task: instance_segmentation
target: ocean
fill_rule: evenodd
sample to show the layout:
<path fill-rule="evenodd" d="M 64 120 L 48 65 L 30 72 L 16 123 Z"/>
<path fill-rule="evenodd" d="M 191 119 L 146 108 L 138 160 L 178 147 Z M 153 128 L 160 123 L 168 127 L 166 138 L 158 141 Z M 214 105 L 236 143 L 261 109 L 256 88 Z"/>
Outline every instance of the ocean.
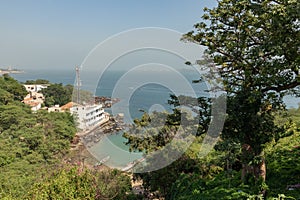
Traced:
<path fill-rule="evenodd" d="M 205 84 L 193 84 L 192 80 L 199 79 L 199 74 L 192 73 L 192 71 L 186 70 L 180 71 L 179 76 L 175 73 L 175 81 L 168 71 L 137 71 L 132 75 L 133 77 L 128 76 L 128 72 L 111 70 L 106 72 L 99 78 L 90 78 L 97 72 L 93 71 L 83 71 L 81 74 L 81 87 L 92 92 L 98 96 L 105 96 L 118 98 L 121 100 L 111 108 L 105 111 L 115 115 L 121 113 L 125 113 L 124 121 L 131 124 L 135 118 L 140 118 L 144 112 L 162 111 L 166 111 L 170 112 L 172 108 L 168 103 L 170 94 L 196 96 L 210 96 L 205 90 L 208 88 Z M 129 152 L 129 147 L 125 145 L 126 139 L 122 137 L 122 132 L 105 136 L 97 143 L 88 149 L 99 161 L 108 156 L 111 157 L 106 164 L 111 167 L 122 168 L 126 167 L 128 163 L 133 161 L 142 157 L 142 153 Z M 27 70 L 22 74 L 11 74 L 14 78 L 21 82 L 26 82 L 26 80 L 46 79 L 53 83 L 76 84 L 76 77 L 75 70 L 66 70 L 60 69 L 58 70 Z"/>
<path fill-rule="evenodd" d="M 46 79 L 53 83 L 57 83 L 70 84 L 74 85 L 76 81 L 76 77 L 75 70 L 69 69 L 57 69 L 53 70 L 45 69 L 29 69 L 24 71 L 26 73 L 14 74 L 10 75 L 20 82 L 24 82 L 27 80 Z M 148 84 L 144 86 L 137 89 L 131 100 L 133 104 L 130 106 L 134 106 L 137 108 L 140 104 L 141 108 L 139 109 L 147 110 L 152 103 L 161 103 L 168 107 L 166 99 L 168 99 L 171 92 L 168 88 L 154 84 Z M 83 89 L 94 91 L 94 86 L 97 85 L 97 88 L 95 94 L 99 96 L 111 96 L 114 88 L 115 83 L 120 77 L 124 73 L 117 71 L 105 74 L 98 84 L 87 78 L 82 83 Z M 300 99 L 295 97 L 290 96 L 286 96 L 284 100 L 288 108 L 299 108 Z M 203 87 L 196 84 L 192 84 L 190 80 L 196 80 L 199 76 L 195 76 L 187 71 L 186 76 L 189 79 L 190 83 L 196 91 L 200 91 L 197 95 L 206 95 L 203 91 Z M 189 93 L 180 90 L 180 94 L 187 94 Z"/>
<path fill-rule="evenodd" d="M 115 114 L 128 112 L 129 117 L 133 119 L 141 117 L 144 111 L 149 112 L 156 110 L 157 111 L 171 111 L 172 107 L 167 103 L 171 94 L 194 96 L 209 96 L 209 92 L 204 92 L 209 88 L 204 84 L 192 84 L 193 80 L 199 79 L 199 75 L 192 73 L 193 71 L 186 71 L 182 72 L 183 76 L 173 80 L 168 72 L 163 72 L 151 71 L 147 72 L 139 71 L 135 73 L 133 78 L 129 77 L 120 84 L 118 81 L 128 72 L 122 71 L 110 71 L 106 72 L 99 78 L 88 78 L 96 72 L 92 71 L 84 71 L 81 75 L 81 88 L 92 92 L 97 96 L 102 96 L 119 98 L 122 101 L 115 105 L 113 110 L 107 110 Z M 12 74 L 10 75 L 20 82 L 26 82 L 27 80 L 46 79 L 53 83 L 74 84 L 76 83 L 76 77 L 75 70 L 65 70 L 61 69 L 55 70 L 36 70 L 30 69 L 25 71 L 25 73 L 19 74 Z M 143 81 L 148 78 L 156 77 L 159 76 L 155 81 Z"/>
<path fill-rule="evenodd" d="M 191 70 L 179 69 L 179 75 L 165 71 L 136 71 L 130 75 L 130 73 L 123 71 L 105 71 L 101 77 L 95 76 L 96 72 L 92 71 L 83 71 L 81 78 L 82 89 L 89 90 L 98 96 L 104 96 L 120 98 L 120 102 L 114 105 L 111 109 L 105 110 L 112 114 L 125 113 L 125 122 L 130 123 L 136 118 L 140 118 L 144 112 L 163 111 L 171 112 L 172 107 L 168 104 L 169 94 L 196 96 L 211 96 L 206 90 L 210 87 L 204 84 L 195 84 L 191 81 L 199 79 L 199 74 L 195 73 Z M 132 153 L 128 151 L 129 147 L 124 144 L 126 142 L 121 133 L 106 136 L 88 150 L 99 160 L 109 156 L 111 157 L 106 164 L 111 167 L 122 168 L 131 162 L 142 157 L 142 153 Z M 45 79 L 53 83 L 76 84 L 76 77 L 75 70 L 69 69 L 46 70 L 28 69 L 22 74 L 11 74 L 12 77 L 21 82 L 28 80 Z M 300 100 L 294 97 L 288 96 L 283 99 L 289 108 L 298 108 Z"/>

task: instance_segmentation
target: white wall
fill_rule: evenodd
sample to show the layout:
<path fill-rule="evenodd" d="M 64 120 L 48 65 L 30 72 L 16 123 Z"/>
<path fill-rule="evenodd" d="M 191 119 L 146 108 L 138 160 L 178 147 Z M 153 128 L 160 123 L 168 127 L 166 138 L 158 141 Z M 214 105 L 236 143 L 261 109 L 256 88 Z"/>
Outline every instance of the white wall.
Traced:
<path fill-rule="evenodd" d="M 77 117 L 78 117 L 79 128 L 83 130 L 92 128 L 96 125 L 100 123 L 104 118 L 105 117 L 104 110 L 101 105 L 94 105 L 92 106 L 75 106 L 70 109 L 71 113 Z"/>

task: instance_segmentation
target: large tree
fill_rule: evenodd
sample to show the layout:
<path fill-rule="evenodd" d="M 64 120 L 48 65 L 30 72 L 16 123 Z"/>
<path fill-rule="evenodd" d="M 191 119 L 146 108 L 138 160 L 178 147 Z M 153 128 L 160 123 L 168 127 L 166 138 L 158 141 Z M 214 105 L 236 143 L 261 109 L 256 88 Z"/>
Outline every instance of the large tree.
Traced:
<path fill-rule="evenodd" d="M 274 112 L 279 109 L 284 109 L 284 104 L 282 98 L 287 94 L 299 95 L 300 91 L 299 89 L 300 39 L 300 25 L 299 16 L 300 4 L 298 0 L 220 0 L 217 7 L 212 9 L 205 8 L 206 13 L 203 16 L 204 21 L 195 25 L 195 29 L 184 36 L 184 39 L 207 47 L 207 54 L 214 62 L 228 96 L 227 117 L 225 127 L 222 133 L 223 139 L 237 141 L 241 144 L 242 148 L 243 178 L 246 174 L 250 173 L 263 180 L 265 179 L 266 171 L 263 153 L 264 145 L 274 139 L 277 133 L 280 131 L 278 126 L 274 122 Z"/>
<path fill-rule="evenodd" d="M 71 101 L 72 99 L 72 95 L 73 89 L 72 85 L 68 85 L 64 86 L 60 83 L 61 84 L 54 83 L 56 84 L 52 84 L 46 88 L 42 89 L 41 93 L 43 93 L 45 97 L 45 105 L 48 106 L 52 106 L 57 104 L 61 106 Z"/>

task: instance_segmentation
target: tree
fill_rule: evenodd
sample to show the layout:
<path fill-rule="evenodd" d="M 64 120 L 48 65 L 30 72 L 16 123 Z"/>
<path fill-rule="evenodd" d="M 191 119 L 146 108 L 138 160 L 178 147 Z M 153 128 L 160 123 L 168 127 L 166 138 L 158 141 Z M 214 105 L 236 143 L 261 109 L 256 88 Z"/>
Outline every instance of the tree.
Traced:
<path fill-rule="evenodd" d="M 174 107 L 172 113 L 164 112 L 154 112 L 150 114 L 145 112 L 141 118 L 142 119 L 135 119 L 133 125 L 122 135 L 128 140 L 127 143 L 130 151 L 137 151 L 144 152 L 145 154 L 146 161 L 149 165 L 136 166 L 137 171 L 144 171 L 144 173 L 138 173 L 134 175 L 135 179 L 143 179 L 143 187 L 149 192 L 157 192 L 158 196 L 167 197 L 171 195 L 172 184 L 176 181 L 178 174 L 184 173 L 199 172 L 199 168 L 203 167 L 203 165 L 200 166 L 196 159 L 192 158 L 192 154 L 197 154 L 199 149 L 200 148 L 196 148 L 197 153 L 191 150 L 185 151 L 184 146 L 187 145 L 181 142 L 190 137 L 191 134 L 198 136 L 204 136 L 208 129 L 210 120 L 210 113 L 211 99 L 205 97 L 195 98 L 191 97 L 170 95 L 170 99 L 168 100 L 168 104 Z M 160 166 L 164 163 L 171 163 L 163 168 L 153 171 L 153 166 Z M 198 145 L 198 140 L 202 141 L 203 138 L 199 137 L 193 146 Z M 195 116 L 191 116 L 191 113 L 186 111 L 185 109 L 193 111 Z M 164 148 L 166 151 L 159 153 L 154 153 L 159 151 Z"/>
<path fill-rule="evenodd" d="M 68 102 L 73 101 L 77 98 L 77 95 L 75 91 L 74 93 L 74 89 L 73 85 L 68 84 L 66 85 L 61 84 L 54 83 L 56 84 L 52 84 L 46 88 L 42 89 L 41 94 L 42 92 L 45 96 L 45 105 L 48 106 L 59 105 L 61 106 L 68 103 Z M 84 90 L 80 90 L 80 98 L 81 102 L 92 103 L 94 103 L 94 99 L 92 93 L 88 91 Z"/>
<path fill-rule="evenodd" d="M 13 95 L 13 100 L 20 101 L 24 100 L 23 99 L 27 94 L 27 92 L 24 86 L 19 83 L 14 79 L 7 74 L 5 74 L 1 77 L 0 78 L 0 89 L 1 89 L 5 90 Z"/>
<path fill-rule="evenodd" d="M 48 106 L 59 105 L 63 105 L 71 101 L 72 95 L 72 88 L 71 90 L 69 86 L 64 86 L 61 84 L 60 84 L 54 83 L 56 84 L 52 84 L 46 88 L 42 89 L 41 94 L 42 92 L 45 96 L 45 105 Z"/>
<path fill-rule="evenodd" d="M 8 103 L 13 101 L 13 95 L 5 90 L 4 90 L 0 88 L 0 105 L 7 105 Z"/>
<path fill-rule="evenodd" d="M 299 85 L 300 47 L 300 27 L 299 18 L 300 2 L 295 0 L 220 0 L 217 7 L 212 9 L 205 8 L 206 13 L 202 17 L 207 22 L 202 22 L 195 25 L 195 30 L 188 33 L 182 39 L 190 41 L 207 47 L 206 53 L 213 61 L 217 68 L 228 96 L 227 112 L 228 116 L 221 138 L 239 142 L 242 147 L 242 159 L 244 176 L 249 173 L 254 175 L 258 178 L 265 179 L 266 171 L 263 153 L 264 145 L 274 139 L 280 129 L 274 122 L 274 111 L 284 109 L 283 96 L 288 93 L 295 95 L 300 95 Z"/>
<path fill-rule="evenodd" d="M 22 121 L 28 118 L 30 113 L 30 111 L 29 109 L 25 110 L 25 109 L 19 106 L 15 105 L 2 105 L 4 106 L 0 106 L 0 130 L 4 130 L 11 129 L 13 126 L 16 131 L 19 128 Z"/>
<path fill-rule="evenodd" d="M 26 80 L 25 84 L 49 84 L 51 83 L 47 80 L 43 79 L 38 79 L 36 80 Z"/>
<path fill-rule="evenodd" d="M 101 172 L 78 168 L 79 167 L 73 167 L 69 170 L 66 166 L 65 169 L 57 169 L 53 174 L 49 175 L 42 181 L 34 184 L 27 194 L 27 199 L 68 199 L 73 200 L 78 199 L 93 199 L 97 200 L 110 199 L 130 199 L 131 193 L 131 185 L 129 176 L 123 174 L 119 171 L 115 170 L 101 171 Z"/>
<path fill-rule="evenodd" d="M 170 95 L 170 99 L 168 100 L 168 104 L 174 107 L 172 113 L 164 112 L 154 112 L 150 114 L 145 112 L 141 118 L 142 119 L 134 119 L 134 123 L 127 132 L 122 135 L 128 140 L 126 144 L 130 146 L 129 147 L 130 151 L 144 151 L 147 153 L 157 150 L 165 146 L 173 140 L 177 132 L 180 127 L 186 131 L 186 133 L 191 133 L 198 136 L 206 133 L 209 127 L 210 119 L 210 113 L 211 99 L 204 97 L 194 98 L 181 95 L 177 97 L 174 95 Z M 192 112 L 187 112 L 182 109 L 182 106 L 194 112 L 195 116 L 190 116 Z M 184 136 L 188 136 L 188 134 Z"/>

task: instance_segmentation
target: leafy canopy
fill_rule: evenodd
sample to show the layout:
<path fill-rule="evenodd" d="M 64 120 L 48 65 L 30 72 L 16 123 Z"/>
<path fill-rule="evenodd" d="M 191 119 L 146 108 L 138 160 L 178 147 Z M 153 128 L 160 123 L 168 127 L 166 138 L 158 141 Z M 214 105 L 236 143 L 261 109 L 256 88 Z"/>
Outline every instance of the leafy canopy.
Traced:
<path fill-rule="evenodd" d="M 195 30 L 188 33 L 184 36 L 184 40 L 191 41 L 207 47 L 207 56 L 216 64 L 217 72 L 221 79 L 229 98 L 228 99 L 227 111 L 228 117 L 222 135 L 224 139 L 236 140 L 242 144 L 249 145 L 251 149 L 251 154 L 246 155 L 244 162 L 248 163 L 262 153 L 264 145 L 272 140 L 281 129 L 274 122 L 274 111 L 284 109 L 284 104 L 282 100 L 283 96 L 288 93 L 292 94 L 299 95 L 300 91 L 299 70 L 300 63 L 299 48 L 300 44 L 299 1 L 295 0 L 223 0 L 219 2 L 217 7 L 212 9 L 205 8 L 206 13 L 202 18 L 207 22 L 202 22 L 195 25 Z"/>

